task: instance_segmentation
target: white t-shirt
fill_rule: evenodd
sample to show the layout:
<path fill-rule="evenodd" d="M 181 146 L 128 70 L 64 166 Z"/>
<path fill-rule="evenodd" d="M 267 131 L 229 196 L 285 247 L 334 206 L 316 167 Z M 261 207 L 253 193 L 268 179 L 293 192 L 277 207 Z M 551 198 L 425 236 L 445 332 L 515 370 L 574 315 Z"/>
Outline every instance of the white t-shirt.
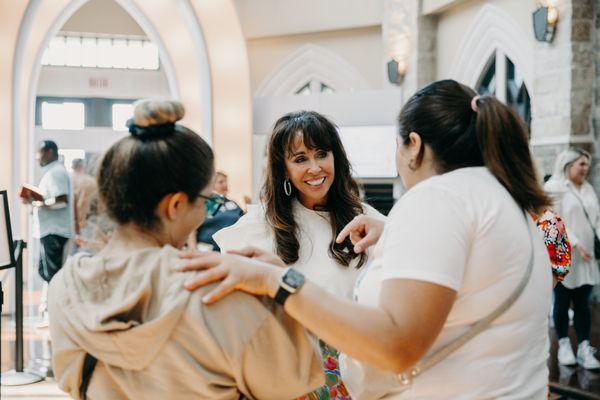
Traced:
<path fill-rule="evenodd" d="M 291 266 L 302 272 L 309 279 L 333 294 L 351 299 L 356 278 L 360 270 L 355 268 L 356 262 L 347 267 L 341 265 L 329 256 L 329 246 L 333 238 L 333 234 L 329 220 L 329 213 L 310 210 L 295 201 L 293 207 L 294 217 L 299 229 L 298 239 L 300 244 L 298 261 Z M 248 213 L 241 218 L 237 223 L 214 234 L 213 239 L 223 251 L 253 246 L 276 254 L 275 240 L 272 229 L 268 226 L 262 205 L 248 206 Z M 362 204 L 366 215 L 384 218 L 380 213 L 367 204 Z"/>
<path fill-rule="evenodd" d="M 578 251 L 573 251 L 570 272 L 562 282 L 562 285 L 570 289 L 578 288 L 584 285 L 595 285 L 600 283 L 600 271 L 598 267 L 598 260 L 594 259 L 594 228 L 596 233 L 600 232 L 600 207 L 597 196 L 591 184 L 585 182 L 578 190 L 569 180 L 560 180 L 552 179 L 546 183 L 545 188 L 552 198 L 557 212 L 564 222 L 570 242 L 573 246 L 578 245 L 583 247 L 593 257 L 588 261 L 584 261 Z M 589 215 L 590 222 L 586 216 L 585 211 Z"/>
<path fill-rule="evenodd" d="M 45 199 L 66 195 L 68 196 L 68 202 L 66 207 L 56 209 L 40 208 L 34 208 L 34 215 L 33 236 L 38 239 L 51 234 L 62 236 L 66 238 L 70 238 L 74 227 L 73 220 L 73 198 L 70 178 L 62 163 L 57 160 L 43 167 L 44 173 L 39 184 L 39 188 Z"/>
<path fill-rule="evenodd" d="M 524 214 L 509 194 L 484 166 L 461 169 L 428 179 L 409 190 L 393 208 L 381 238 L 376 247 L 373 261 L 358 278 L 355 296 L 360 304 L 378 306 L 382 282 L 391 279 L 407 279 L 425 281 L 453 289 L 457 292 L 456 300 L 440 334 L 430 349 L 430 353 L 462 334 L 474 323 L 497 308 L 519 284 L 526 270 L 531 252 L 530 233 L 534 241 L 534 266 L 530 280 L 518 300 L 489 327 L 447 358 L 423 373 L 404 392 L 397 376 L 344 357 L 341 361 L 343 379 L 355 399 L 546 399 L 548 378 L 547 360 L 549 351 L 547 316 L 550 310 L 552 287 L 551 270 L 548 266 L 548 256 L 538 229 L 529 217 L 526 230 Z"/>

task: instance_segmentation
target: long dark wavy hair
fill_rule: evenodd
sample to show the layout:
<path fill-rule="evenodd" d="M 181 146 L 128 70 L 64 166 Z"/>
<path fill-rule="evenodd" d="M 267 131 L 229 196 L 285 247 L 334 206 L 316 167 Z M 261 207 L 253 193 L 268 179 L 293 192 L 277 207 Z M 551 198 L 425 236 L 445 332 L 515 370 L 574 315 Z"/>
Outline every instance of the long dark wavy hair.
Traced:
<path fill-rule="evenodd" d="M 300 111 L 287 114 L 276 121 L 268 145 L 268 157 L 266 178 L 261 194 L 261 200 L 265 206 L 266 218 L 274 233 L 277 254 L 287 264 L 293 264 L 299 257 L 298 227 L 293 215 L 293 202 L 298 196 L 298 190 L 292 185 L 292 194 L 288 197 L 284 192 L 284 182 L 286 178 L 285 160 L 294 148 L 294 139 L 301 137 L 305 146 L 312 150 L 317 149 L 333 152 L 335 175 L 327 196 L 327 202 L 322 211 L 329 212 L 332 234 L 333 238 L 329 246 L 329 255 L 341 265 L 348 266 L 355 259 L 359 259 L 355 268 L 360 268 L 366 260 L 365 252 L 358 254 L 353 251 L 353 246 L 348 238 L 342 243 L 336 243 L 335 238 L 344 226 L 364 211 L 359 196 L 358 185 L 351 175 L 351 167 L 335 125 L 326 118 L 318 113 L 310 111 Z"/>

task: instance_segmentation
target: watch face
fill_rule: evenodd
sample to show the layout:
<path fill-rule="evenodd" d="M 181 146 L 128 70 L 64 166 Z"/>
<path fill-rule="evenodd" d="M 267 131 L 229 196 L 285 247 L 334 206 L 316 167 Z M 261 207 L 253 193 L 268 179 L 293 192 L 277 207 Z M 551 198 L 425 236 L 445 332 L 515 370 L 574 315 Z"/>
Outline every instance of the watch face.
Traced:
<path fill-rule="evenodd" d="M 299 288 L 303 284 L 305 279 L 304 275 L 297 271 L 292 268 L 290 268 L 283 277 L 283 282 L 293 288 Z"/>

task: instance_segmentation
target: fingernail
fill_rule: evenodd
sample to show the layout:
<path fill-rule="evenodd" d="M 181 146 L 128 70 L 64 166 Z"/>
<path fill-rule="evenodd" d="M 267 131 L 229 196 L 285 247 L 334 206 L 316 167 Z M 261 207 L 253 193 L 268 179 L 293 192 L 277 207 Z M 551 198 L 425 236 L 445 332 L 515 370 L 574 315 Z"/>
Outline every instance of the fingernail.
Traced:
<path fill-rule="evenodd" d="M 209 295 L 204 295 L 206 296 L 202 297 L 202 302 L 204 303 L 208 303 L 213 298 Z"/>
<path fill-rule="evenodd" d="M 194 282 L 194 281 L 195 280 L 191 279 L 186 281 L 185 280 L 184 287 L 188 288 L 193 286 Z"/>

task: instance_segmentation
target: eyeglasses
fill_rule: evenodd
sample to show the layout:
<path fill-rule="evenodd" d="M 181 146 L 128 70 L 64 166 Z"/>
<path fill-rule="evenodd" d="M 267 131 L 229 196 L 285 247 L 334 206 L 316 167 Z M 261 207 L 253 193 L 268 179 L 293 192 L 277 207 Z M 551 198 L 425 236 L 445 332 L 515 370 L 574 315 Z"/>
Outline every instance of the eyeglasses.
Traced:
<path fill-rule="evenodd" d="M 202 194 L 199 194 L 199 197 L 205 199 L 206 208 L 208 216 L 211 217 L 215 216 L 222 206 L 226 203 L 226 199 L 220 195 L 215 193 L 210 196 L 206 196 Z"/>

